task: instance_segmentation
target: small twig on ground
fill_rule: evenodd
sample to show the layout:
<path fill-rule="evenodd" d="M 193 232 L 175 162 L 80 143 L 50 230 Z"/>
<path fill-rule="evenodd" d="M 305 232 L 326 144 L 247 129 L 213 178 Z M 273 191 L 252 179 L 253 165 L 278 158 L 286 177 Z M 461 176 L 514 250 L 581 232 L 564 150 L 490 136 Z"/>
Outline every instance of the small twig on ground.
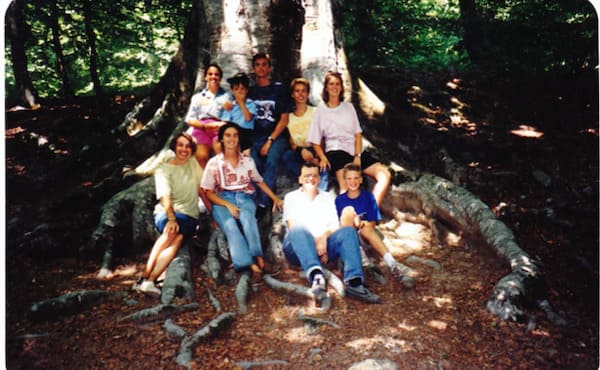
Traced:
<path fill-rule="evenodd" d="M 314 326 L 321 324 L 324 324 L 329 325 L 337 329 L 341 328 L 338 324 L 332 321 L 315 317 L 305 315 L 303 311 L 301 310 L 298 315 L 296 319 L 309 323 Z"/>
<path fill-rule="evenodd" d="M 272 365 L 288 365 L 290 364 L 286 361 L 282 360 L 266 360 L 262 361 L 244 361 L 236 362 L 236 365 L 240 367 L 240 368 L 244 370 L 253 368 L 254 367 L 260 367 Z"/>

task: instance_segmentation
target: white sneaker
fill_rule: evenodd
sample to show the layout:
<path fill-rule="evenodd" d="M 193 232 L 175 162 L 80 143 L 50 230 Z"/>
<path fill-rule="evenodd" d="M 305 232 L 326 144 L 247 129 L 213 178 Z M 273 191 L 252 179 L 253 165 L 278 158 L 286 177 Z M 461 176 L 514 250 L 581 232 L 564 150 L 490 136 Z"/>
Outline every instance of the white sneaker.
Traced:
<path fill-rule="evenodd" d="M 153 296 L 158 297 L 160 297 L 161 293 L 160 289 L 156 287 L 155 283 L 153 281 L 145 280 L 138 286 L 137 291 Z"/>

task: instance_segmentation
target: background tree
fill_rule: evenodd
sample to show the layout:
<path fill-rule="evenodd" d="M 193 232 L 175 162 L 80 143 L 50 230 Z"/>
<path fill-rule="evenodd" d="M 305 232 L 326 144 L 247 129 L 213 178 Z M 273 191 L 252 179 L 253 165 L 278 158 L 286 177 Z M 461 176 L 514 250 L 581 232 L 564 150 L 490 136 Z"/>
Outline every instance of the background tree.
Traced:
<path fill-rule="evenodd" d="M 58 75 L 60 76 L 61 86 L 61 90 L 64 97 L 71 98 L 74 94 L 69 79 L 67 71 L 68 66 L 64 56 L 63 49 L 61 42 L 61 28 L 58 20 L 60 16 L 57 2 L 50 0 L 49 5 L 50 7 L 48 17 L 52 33 L 53 50 L 56 55 L 56 63 Z"/>
<path fill-rule="evenodd" d="M 25 51 L 25 42 L 28 31 L 27 25 L 24 21 L 23 7 L 25 2 L 21 0 L 16 0 L 11 2 L 7 10 L 6 19 L 6 34 L 10 41 L 12 65 L 18 94 L 19 101 L 26 106 L 32 108 L 37 106 L 36 101 L 36 95 L 27 67 L 27 57 Z"/>

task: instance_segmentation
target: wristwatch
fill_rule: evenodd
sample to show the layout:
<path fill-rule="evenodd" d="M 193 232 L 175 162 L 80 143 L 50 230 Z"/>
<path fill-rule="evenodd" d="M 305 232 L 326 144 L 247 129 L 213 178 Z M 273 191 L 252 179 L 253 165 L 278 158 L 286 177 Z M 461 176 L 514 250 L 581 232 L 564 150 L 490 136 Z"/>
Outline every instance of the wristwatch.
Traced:
<path fill-rule="evenodd" d="M 274 139 L 270 136 L 268 136 L 267 140 L 273 142 Z"/>
<path fill-rule="evenodd" d="M 355 156 L 356 157 L 360 158 L 361 157 L 361 153 L 356 153 Z"/>

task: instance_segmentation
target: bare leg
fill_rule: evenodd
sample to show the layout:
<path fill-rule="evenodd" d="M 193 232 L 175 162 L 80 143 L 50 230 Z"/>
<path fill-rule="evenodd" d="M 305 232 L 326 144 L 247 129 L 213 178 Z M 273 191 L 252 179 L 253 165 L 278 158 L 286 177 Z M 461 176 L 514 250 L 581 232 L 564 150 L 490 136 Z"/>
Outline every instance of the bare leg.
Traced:
<path fill-rule="evenodd" d="M 183 234 L 177 234 L 170 245 L 162 250 L 158 256 L 154 267 L 152 271 L 148 277 L 148 280 L 154 281 L 165 271 L 169 264 L 175 256 L 178 250 L 182 243 L 183 239 Z"/>
<path fill-rule="evenodd" d="M 389 252 L 388 248 L 386 246 L 383 241 L 375 231 L 373 225 L 369 224 L 365 224 L 359 231 L 360 236 L 364 238 L 382 258 L 385 254 Z"/>
<path fill-rule="evenodd" d="M 391 180 L 391 175 L 387 167 L 382 164 L 378 162 L 363 170 L 365 174 L 375 179 L 376 183 L 372 191 L 378 206 L 380 206 L 389 188 Z"/>
<path fill-rule="evenodd" d="M 342 211 L 340 217 L 340 225 L 341 227 L 345 227 L 349 226 L 351 227 L 355 227 L 357 226 L 355 222 L 357 214 L 352 206 L 346 206 Z"/>
<path fill-rule="evenodd" d="M 220 142 L 218 140 L 214 142 L 212 146 L 213 152 L 216 154 L 221 153 L 222 150 Z"/>
<path fill-rule="evenodd" d="M 195 156 L 198 162 L 202 169 L 204 169 L 205 168 L 209 158 L 210 152 L 210 148 L 208 145 L 204 144 L 198 144 L 196 149 Z"/>
<path fill-rule="evenodd" d="M 343 173 L 343 169 L 339 169 L 341 170 L 337 170 L 335 174 L 339 187 L 339 194 L 342 194 L 346 192 L 347 190 L 347 188 L 345 182 Z"/>
<path fill-rule="evenodd" d="M 151 273 L 154 269 L 158 258 L 161 252 L 168 246 L 173 243 L 173 241 L 178 234 L 169 234 L 163 233 L 158 237 L 153 246 L 150 254 L 142 277 L 148 278 Z"/>

